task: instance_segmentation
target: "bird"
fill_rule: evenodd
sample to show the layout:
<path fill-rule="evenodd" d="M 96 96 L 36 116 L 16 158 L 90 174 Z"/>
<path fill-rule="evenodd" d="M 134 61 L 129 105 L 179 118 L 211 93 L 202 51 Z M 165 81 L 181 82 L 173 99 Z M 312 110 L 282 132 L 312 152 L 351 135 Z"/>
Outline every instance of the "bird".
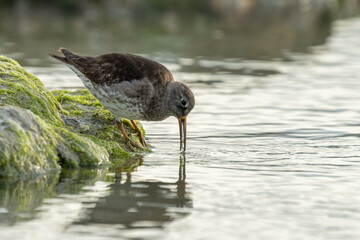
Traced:
<path fill-rule="evenodd" d="M 180 135 L 180 151 L 185 153 L 186 147 L 186 136 L 187 116 L 191 112 L 195 105 L 195 98 L 193 93 L 187 85 L 179 81 L 175 81 L 171 72 L 163 65 L 157 62 L 141 56 L 127 53 L 109 53 L 94 57 L 78 55 L 65 48 L 60 48 L 59 50 L 63 55 L 62 57 L 51 53 L 50 56 L 66 64 L 82 81 L 84 85 L 99 101 L 108 110 L 116 117 L 115 121 L 131 150 L 138 148 L 142 149 L 148 146 L 142 133 L 134 120 L 145 121 L 161 121 L 171 116 L 175 116 L 178 120 Z M 137 132 L 139 136 L 141 145 L 130 139 L 123 126 L 123 118 L 129 119 Z"/>

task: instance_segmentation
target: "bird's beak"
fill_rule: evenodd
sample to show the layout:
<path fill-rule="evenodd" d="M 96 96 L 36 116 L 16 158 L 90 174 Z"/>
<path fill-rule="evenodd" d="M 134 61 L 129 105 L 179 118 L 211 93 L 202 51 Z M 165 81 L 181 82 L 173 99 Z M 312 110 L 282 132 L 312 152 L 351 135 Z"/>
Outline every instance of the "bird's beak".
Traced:
<path fill-rule="evenodd" d="M 181 151 L 185 152 L 186 148 L 186 124 L 187 116 L 183 116 L 183 117 L 178 118 L 180 134 L 180 151 Z"/>

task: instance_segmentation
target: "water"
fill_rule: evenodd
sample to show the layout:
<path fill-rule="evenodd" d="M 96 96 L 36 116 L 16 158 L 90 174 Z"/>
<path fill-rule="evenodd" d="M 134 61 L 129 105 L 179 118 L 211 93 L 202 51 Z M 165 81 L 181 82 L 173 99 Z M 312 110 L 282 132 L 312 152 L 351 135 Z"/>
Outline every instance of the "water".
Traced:
<path fill-rule="evenodd" d="M 306 53 L 286 53 L 286 59 L 252 60 L 233 58 L 168 56 L 159 59 L 173 72 L 176 79 L 186 82 L 194 91 L 196 98 L 196 106 L 188 118 L 188 147 L 185 160 L 178 152 L 179 144 L 177 120 L 171 119 L 158 123 L 144 122 L 148 141 L 154 147 L 151 154 L 130 160 L 136 168 L 64 171 L 59 175 L 40 176 L 31 180 L 1 180 L 2 201 L 0 205 L 0 239 L 7 239 L 74 239 L 360 239 L 359 151 L 360 121 L 359 93 L 360 85 L 360 18 L 336 22 L 324 44 L 308 48 Z M 81 81 L 66 68 L 53 62 L 41 64 L 28 64 L 27 69 L 37 74 L 50 89 L 83 87 Z"/>

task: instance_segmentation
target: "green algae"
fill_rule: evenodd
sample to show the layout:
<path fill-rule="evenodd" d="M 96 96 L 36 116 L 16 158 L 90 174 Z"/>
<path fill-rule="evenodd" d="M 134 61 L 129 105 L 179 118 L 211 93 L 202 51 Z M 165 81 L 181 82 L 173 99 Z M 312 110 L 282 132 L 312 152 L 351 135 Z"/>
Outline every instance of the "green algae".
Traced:
<path fill-rule="evenodd" d="M 80 103 L 80 104 L 88 106 L 101 107 L 103 108 L 102 104 L 87 90 L 83 89 L 80 89 L 75 91 L 63 90 L 57 90 L 53 91 L 53 94 L 56 95 L 56 99 L 62 104 L 65 102 L 73 102 Z"/>
<path fill-rule="evenodd" d="M 10 106 L 2 106 L 0 109 L 0 164 L 0 176 L 7 176 L 30 172 L 31 173 L 39 173 L 50 170 L 55 170 L 60 168 L 58 161 L 58 155 L 56 147 L 58 142 L 51 127 L 44 121 L 30 111 L 16 107 Z"/>
<path fill-rule="evenodd" d="M 87 135 L 86 137 L 90 139 L 97 144 L 105 148 L 109 154 L 110 158 L 112 161 L 113 162 L 120 159 L 121 160 L 132 156 L 132 155 L 128 150 L 124 149 L 124 145 L 121 144 L 121 143 L 114 141 L 104 140 L 91 135 Z"/>
<path fill-rule="evenodd" d="M 63 119 L 67 126 L 80 135 L 89 138 L 99 145 L 104 147 L 109 153 L 111 159 L 122 158 L 131 156 L 129 147 L 125 142 L 125 140 L 115 123 L 115 116 L 110 111 L 106 110 L 96 98 L 87 90 L 77 90 L 73 91 L 65 90 L 56 90 L 52 92 L 58 101 L 61 102 L 63 109 L 69 113 L 69 115 L 64 116 Z M 124 119 L 124 126 L 127 132 L 130 133 L 130 138 L 140 144 L 139 138 L 135 135 L 136 131 L 129 120 Z M 137 123 L 145 136 L 145 132 L 141 124 L 138 121 Z"/>
<path fill-rule="evenodd" d="M 94 143 L 91 139 L 84 137 L 78 135 L 63 128 L 58 127 L 54 127 L 55 132 L 57 133 L 58 145 L 59 156 L 61 157 L 61 166 L 71 167 L 75 168 L 80 167 L 90 167 L 98 166 L 103 164 L 107 164 L 109 160 L 109 155 L 105 148 Z"/>
<path fill-rule="evenodd" d="M 63 123 L 59 116 L 62 111 L 62 108 L 60 104 L 54 97 L 44 86 L 40 80 L 35 76 L 33 74 L 29 73 L 15 61 L 0 55 L 0 75 L 1 79 L 0 84 L 0 99 L 3 105 L 9 105 L 16 106 L 30 110 L 43 119 L 61 127 Z"/>
<path fill-rule="evenodd" d="M 78 90 L 74 91 L 60 90 L 49 92 L 38 78 L 24 69 L 15 60 L 0 56 L 0 111 L 5 113 L 0 120 L 0 126 L 7 131 L 0 132 L 0 176 L 8 176 L 27 173 L 33 174 L 60 168 L 65 166 L 73 168 L 106 165 L 110 160 L 115 164 L 126 163 L 126 159 L 144 151 L 138 150 L 131 152 L 123 137 L 115 124 L 115 116 L 105 109 L 97 99 L 87 90 Z M 124 119 L 124 126 L 133 141 L 140 142 L 130 121 Z M 145 135 L 145 132 L 141 124 L 137 123 Z M 21 117 L 22 115 L 28 118 Z"/>

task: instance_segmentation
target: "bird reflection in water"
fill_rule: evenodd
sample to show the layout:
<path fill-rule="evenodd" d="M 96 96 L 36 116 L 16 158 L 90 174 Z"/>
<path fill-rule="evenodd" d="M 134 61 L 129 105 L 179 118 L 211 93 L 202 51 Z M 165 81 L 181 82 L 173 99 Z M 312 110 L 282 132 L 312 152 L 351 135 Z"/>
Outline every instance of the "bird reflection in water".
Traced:
<path fill-rule="evenodd" d="M 185 155 L 180 156 L 179 171 L 179 176 L 177 182 L 147 181 L 139 181 L 133 182 L 131 178 L 131 171 L 126 172 L 126 179 L 123 179 L 123 173 L 121 169 L 116 172 L 115 177 L 115 182 L 110 185 L 109 191 L 110 195 L 99 199 L 93 208 L 90 208 L 85 218 L 77 223 L 84 224 L 98 223 L 109 224 L 120 224 L 127 228 L 147 228 L 162 227 L 164 223 L 183 217 L 189 214 L 192 207 L 192 200 L 190 197 L 190 193 L 186 191 Z"/>

